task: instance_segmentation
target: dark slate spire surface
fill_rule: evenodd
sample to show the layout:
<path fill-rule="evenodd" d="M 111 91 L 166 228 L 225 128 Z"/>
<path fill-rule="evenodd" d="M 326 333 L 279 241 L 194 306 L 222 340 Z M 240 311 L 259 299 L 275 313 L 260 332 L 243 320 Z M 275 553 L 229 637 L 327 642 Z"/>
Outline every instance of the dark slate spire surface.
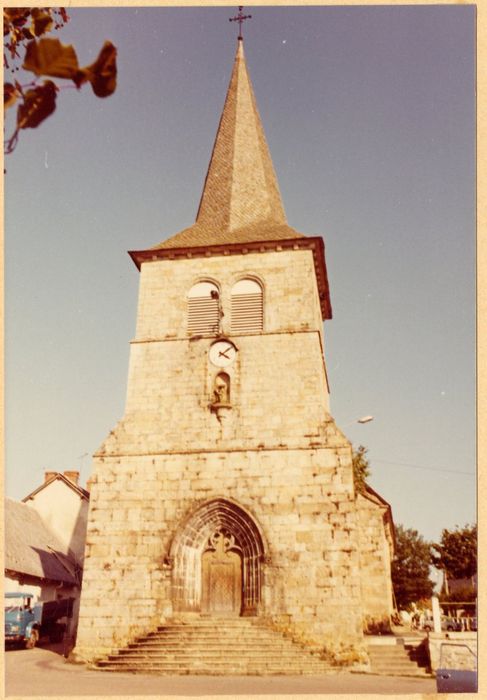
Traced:
<path fill-rule="evenodd" d="M 303 235 L 288 226 L 272 162 L 257 107 L 244 56 L 243 41 L 239 39 L 231 78 L 200 202 L 195 224 L 154 247 L 155 249 L 174 248 L 299 238 Z"/>

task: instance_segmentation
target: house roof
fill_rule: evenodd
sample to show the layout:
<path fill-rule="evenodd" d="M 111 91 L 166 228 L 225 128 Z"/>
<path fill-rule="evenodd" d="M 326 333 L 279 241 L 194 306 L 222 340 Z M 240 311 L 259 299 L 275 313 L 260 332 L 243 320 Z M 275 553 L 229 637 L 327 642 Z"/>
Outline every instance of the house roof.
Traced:
<path fill-rule="evenodd" d="M 390 504 L 371 487 L 366 482 L 365 487 L 365 492 L 363 492 L 363 495 L 373 501 L 390 509 L 391 508 Z"/>
<path fill-rule="evenodd" d="M 41 491 L 50 486 L 54 482 L 58 480 L 63 482 L 83 499 L 88 500 L 90 495 L 88 491 L 73 482 L 62 473 L 56 472 L 48 479 L 33 491 L 23 498 L 22 502 L 26 502 L 32 498 Z"/>
<path fill-rule="evenodd" d="M 37 511 L 29 505 L 6 498 L 5 503 L 5 546 L 4 565 L 6 570 L 39 578 L 71 584 L 77 584 L 74 561 L 70 555 L 68 549 L 46 525 Z"/>
<path fill-rule="evenodd" d="M 386 515 L 387 521 L 389 523 L 391 536 L 394 548 L 395 546 L 395 529 L 391 505 L 371 487 L 365 482 L 365 490 L 360 492 L 361 496 L 381 507 Z"/>

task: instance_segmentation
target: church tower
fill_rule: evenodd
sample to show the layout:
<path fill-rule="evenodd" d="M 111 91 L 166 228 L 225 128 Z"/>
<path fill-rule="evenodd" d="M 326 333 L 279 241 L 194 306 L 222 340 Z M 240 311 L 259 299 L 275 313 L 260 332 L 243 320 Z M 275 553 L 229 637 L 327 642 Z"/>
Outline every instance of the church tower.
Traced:
<path fill-rule="evenodd" d="M 141 274 L 136 333 L 131 346 L 125 414 L 95 455 L 81 604 L 76 653 L 82 658 L 93 660 L 167 621 L 201 616 L 260 617 L 263 624 L 291 631 L 305 642 L 322 645 L 337 654 L 362 649 L 363 602 L 361 589 L 358 520 L 353 482 L 351 446 L 329 415 L 328 385 L 324 355 L 323 320 L 332 318 L 322 237 L 302 235 L 288 225 L 245 61 L 243 41 L 239 38 L 232 74 L 202 194 L 195 224 L 151 248 L 129 253 Z"/>

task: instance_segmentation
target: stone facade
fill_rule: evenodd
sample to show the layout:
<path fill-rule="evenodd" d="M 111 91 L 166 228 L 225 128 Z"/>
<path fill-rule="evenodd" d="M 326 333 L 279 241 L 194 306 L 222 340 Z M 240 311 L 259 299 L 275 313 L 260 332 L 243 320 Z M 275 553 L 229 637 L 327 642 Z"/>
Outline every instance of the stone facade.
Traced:
<path fill-rule="evenodd" d="M 359 529 L 359 533 L 361 584 L 364 624 L 364 631 L 374 634 L 388 632 L 390 628 L 391 615 L 393 611 L 393 595 L 391 573 L 391 562 L 394 550 L 394 540 L 392 516 L 390 507 L 377 493 L 367 486 L 365 492 L 357 495 L 356 501 Z"/>
<path fill-rule="evenodd" d="M 351 445 L 330 416 L 324 349 L 323 320 L 331 315 L 322 242 L 295 232 L 286 223 L 240 44 L 196 224 L 152 249 L 131 254 L 141 272 L 136 336 L 131 347 L 125 414 L 94 457 L 82 597 L 76 654 L 83 659 L 96 659 L 167 620 L 201 615 L 254 616 L 310 645 L 325 648 L 341 659 L 355 660 L 363 657 L 364 587 L 361 579 L 360 518 L 353 481 Z M 243 279 L 262 292 L 238 300 L 246 331 L 236 330 L 232 291 Z M 194 302 L 189 291 L 206 286 L 208 292 Z M 247 198 L 246 193 L 255 191 L 255 173 L 260 173 L 258 196 Z"/>
<path fill-rule="evenodd" d="M 478 646 L 477 632 L 465 632 L 435 633 L 432 632 L 428 634 L 428 649 L 430 661 L 430 665 L 433 672 L 440 668 L 464 670 L 477 670 Z"/>
<path fill-rule="evenodd" d="M 142 266 L 137 335 L 132 344 L 125 416 L 101 447 L 94 465 L 80 629 L 78 639 L 78 653 L 99 654 L 127 641 L 135 634 L 175 614 L 201 610 L 200 570 L 203 541 L 181 543 L 194 528 L 190 518 L 213 508 L 213 517 L 199 517 L 206 540 L 211 534 L 212 525 L 227 521 L 222 513 L 227 506 L 253 539 L 259 560 L 252 575 L 258 577 L 249 613 L 262 615 L 317 643 L 328 637 L 337 649 L 361 639 L 362 619 L 357 528 L 351 462 L 351 447 L 328 414 L 328 393 L 323 354 L 322 324 L 311 252 L 297 250 L 218 258 L 146 263 Z M 231 406 L 223 423 L 211 409 L 211 393 L 216 369 L 207 356 L 215 337 L 189 337 L 187 331 L 187 292 L 200 277 L 218 282 L 224 311 L 223 334 L 234 342 L 238 350 L 236 361 L 227 369 L 231 383 Z M 260 280 L 264 290 L 264 331 L 254 335 L 228 335 L 228 291 L 237 279 L 251 274 Z M 184 561 L 196 557 L 189 572 Z"/>

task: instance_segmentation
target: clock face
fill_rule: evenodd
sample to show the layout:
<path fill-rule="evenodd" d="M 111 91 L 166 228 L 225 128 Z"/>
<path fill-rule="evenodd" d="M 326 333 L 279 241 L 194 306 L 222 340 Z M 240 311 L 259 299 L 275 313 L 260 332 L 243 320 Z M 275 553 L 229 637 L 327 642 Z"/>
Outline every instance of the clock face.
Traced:
<path fill-rule="evenodd" d="M 237 350 L 234 344 L 226 340 L 216 341 L 210 348 L 209 353 L 209 358 L 212 363 L 213 364 L 218 367 L 224 367 L 229 365 L 235 360 Z"/>

